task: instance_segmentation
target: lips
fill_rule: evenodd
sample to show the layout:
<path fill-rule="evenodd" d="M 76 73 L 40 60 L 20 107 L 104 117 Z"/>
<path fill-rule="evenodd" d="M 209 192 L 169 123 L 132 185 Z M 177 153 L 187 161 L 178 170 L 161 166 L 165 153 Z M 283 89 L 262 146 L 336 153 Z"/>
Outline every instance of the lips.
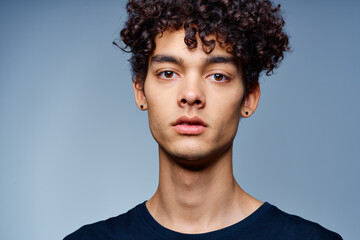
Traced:
<path fill-rule="evenodd" d="M 198 117 L 192 117 L 182 116 L 173 123 L 172 125 L 177 132 L 181 134 L 190 135 L 196 135 L 200 134 L 206 129 L 207 125 Z"/>

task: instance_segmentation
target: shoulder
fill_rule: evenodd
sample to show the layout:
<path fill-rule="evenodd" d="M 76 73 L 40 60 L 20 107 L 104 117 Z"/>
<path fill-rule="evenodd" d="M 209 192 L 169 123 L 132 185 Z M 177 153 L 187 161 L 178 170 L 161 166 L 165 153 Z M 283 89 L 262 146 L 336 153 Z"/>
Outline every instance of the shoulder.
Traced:
<path fill-rule="evenodd" d="M 341 236 L 338 234 L 325 228 L 319 224 L 305 219 L 301 217 L 295 215 L 289 214 L 281 210 L 274 206 L 271 206 L 271 210 L 267 218 L 267 223 L 271 225 L 272 227 L 277 233 L 292 239 L 322 240 L 342 240 Z"/>
<path fill-rule="evenodd" d="M 118 239 L 122 239 L 127 236 L 128 236 L 130 231 L 138 225 L 136 216 L 136 212 L 139 205 L 138 205 L 127 212 L 115 217 L 108 218 L 108 219 L 90 224 L 85 225 L 80 228 L 74 232 L 65 237 L 64 240 L 87 240 Z"/>

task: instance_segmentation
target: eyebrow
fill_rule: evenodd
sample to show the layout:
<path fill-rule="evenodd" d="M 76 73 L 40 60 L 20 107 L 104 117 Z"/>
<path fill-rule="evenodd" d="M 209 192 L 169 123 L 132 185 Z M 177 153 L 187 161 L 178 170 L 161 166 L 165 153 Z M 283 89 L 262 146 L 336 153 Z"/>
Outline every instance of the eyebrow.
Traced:
<path fill-rule="evenodd" d="M 154 63 L 173 63 L 178 65 L 182 65 L 184 61 L 182 58 L 175 57 L 166 55 L 156 55 L 152 57 L 151 56 L 150 65 L 152 65 Z"/>
<path fill-rule="evenodd" d="M 229 64 L 229 63 L 233 65 L 237 68 L 239 67 L 239 64 L 236 58 L 231 56 L 218 56 L 214 55 L 216 56 L 212 56 L 205 58 L 204 63 L 205 65 L 221 63 Z M 151 56 L 150 65 L 152 65 L 154 63 L 173 63 L 177 65 L 183 65 L 184 61 L 182 58 L 168 55 L 156 55 L 152 57 Z"/>
<path fill-rule="evenodd" d="M 206 65 L 210 64 L 223 63 L 228 63 L 232 64 L 236 67 L 238 68 L 239 63 L 235 57 L 225 56 L 212 56 L 207 58 L 206 57 L 205 63 Z"/>

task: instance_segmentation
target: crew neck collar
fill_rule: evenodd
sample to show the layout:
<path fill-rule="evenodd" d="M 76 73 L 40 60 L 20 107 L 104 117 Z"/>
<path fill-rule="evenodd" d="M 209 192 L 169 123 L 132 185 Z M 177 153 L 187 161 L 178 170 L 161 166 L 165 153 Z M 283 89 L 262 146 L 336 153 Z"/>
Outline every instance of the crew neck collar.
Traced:
<path fill-rule="evenodd" d="M 272 206 L 272 205 L 267 202 L 265 202 L 256 210 L 251 214 L 244 219 L 234 224 L 224 228 L 217 230 L 209 232 L 197 234 L 190 234 L 177 232 L 169 229 L 163 226 L 156 221 L 152 216 L 148 210 L 146 206 L 146 201 L 136 207 L 137 213 L 143 221 L 147 228 L 160 238 L 163 239 L 175 239 L 188 240 L 213 239 L 211 240 L 220 239 L 227 239 L 227 236 L 232 236 L 236 232 L 243 231 L 253 227 L 257 225 Z"/>

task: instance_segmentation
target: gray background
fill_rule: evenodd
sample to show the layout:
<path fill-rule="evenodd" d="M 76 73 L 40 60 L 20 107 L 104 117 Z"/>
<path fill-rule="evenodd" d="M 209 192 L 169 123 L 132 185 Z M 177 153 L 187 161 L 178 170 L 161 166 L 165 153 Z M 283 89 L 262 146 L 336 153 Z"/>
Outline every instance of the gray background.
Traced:
<path fill-rule="evenodd" d="M 146 114 L 136 108 L 131 87 L 131 78 L 126 55 L 112 45 L 125 20 L 124 1 L 14 1 L 0 1 L 0 239 L 13 240 L 24 239 L 45 240 L 62 238 L 82 225 L 117 215 L 148 199 L 156 189 L 158 177 L 157 146 L 149 133 Z M 359 160 L 360 84 L 359 79 L 360 1 L 282 1 L 282 3 L 293 50 L 273 76 L 261 78 L 262 95 L 260 105 L 254 116 L 241 122 L 235 143 L 234 170 L 236 179 L 246 191 L 263 201 L 268 201 L 286 211 L 320 223 L 327 228 L 337 231 L 346 239 L 356 239 L 359 234 Z"/>

